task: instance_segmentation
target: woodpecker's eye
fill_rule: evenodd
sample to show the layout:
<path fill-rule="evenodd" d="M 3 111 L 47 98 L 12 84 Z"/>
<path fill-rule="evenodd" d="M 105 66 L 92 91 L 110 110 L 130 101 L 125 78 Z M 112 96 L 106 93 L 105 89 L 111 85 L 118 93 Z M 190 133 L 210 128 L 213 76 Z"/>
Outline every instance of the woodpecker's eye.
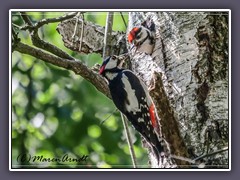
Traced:
<path fill-rule="evenodd" d="M 142 36 L 138 35 L 134 38 L 136 39 L 140 39 L 140 37 Z"/>
<path fill-rule="evenodd" d="M 142 34 L 142 32 L 138 32 L 136 35 L 135 39 L 137 39 L 137 40 L 141 38 Z"/>

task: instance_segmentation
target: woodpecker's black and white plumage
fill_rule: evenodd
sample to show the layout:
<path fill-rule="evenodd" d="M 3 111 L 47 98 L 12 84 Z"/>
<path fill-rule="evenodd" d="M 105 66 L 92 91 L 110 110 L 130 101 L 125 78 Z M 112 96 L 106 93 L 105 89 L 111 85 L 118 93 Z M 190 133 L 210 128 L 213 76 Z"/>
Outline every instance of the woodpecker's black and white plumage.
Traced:
<path fill-rule="evenodd" d="M 136 48 L 137 51 L 143 52 L 151 55 L 153 51 L 155 43 L 155 25 L 152 21 L 151 23 L 152 24 L 148 26 L 146 21 L 144 21 L 141 26 L 137 27 L 135 27 L 130 31 L 128 35 L 128 39 L 129 43 L 133 43 Z"/>
<path fill-rule="evenodd" d="M 110 91 L 113 101 L 116 106 L 127 118 L 131 122 L 134 127 L 142 136 L 152 148 L 155 155 L 159 161 L 160 154 L 163 150 L 163 148 L 156 132 L 158 125 L 155 113 L 155 108 L 146 86 L 132 71 L 128 70 L 122 69 L 122 59 L 116 56 L 112 56 L 107 58 L 106 58 L 101 66 L 99 73 L 107 79 Z"/>

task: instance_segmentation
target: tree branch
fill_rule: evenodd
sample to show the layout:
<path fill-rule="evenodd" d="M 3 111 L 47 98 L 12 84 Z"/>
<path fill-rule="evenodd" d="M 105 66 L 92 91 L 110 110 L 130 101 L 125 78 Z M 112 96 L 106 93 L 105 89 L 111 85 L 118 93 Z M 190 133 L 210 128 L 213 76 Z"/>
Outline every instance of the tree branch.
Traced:
<path fill-rule="evenodd" d="M 225 147 L 221 149 L 207 154 L 205 154 L 194 159 L 194 161 L 197 161 L 206 157 L 213 156 L 213 155 L 227 151 L 228 151 L 228 147 Z"/>
<path fill-rule="evenodd" d="M 29 28 L 28 29 L 30 33 L 31 37 L 31 38 L 33 45 L 37 47 L 45 50 L 53 54 L 62 58 L 68 59 L 70 60 L 74 60 L 74 58 L 63 51 L 59 48 L 50 43 L 46 42 L 39 37 L 38 32 L 39 25 L 37 26 L 33 25 L 33 24 L 28 16 L 25 12 L 21 12 L 21 16 L 22 18 Z M 45 20 L 44 22 L 46 22 Z"/>
<path fill-rule="evenodd" d="M 54 45 L 41 39 L 40 38 L 38 34 L 39 33 L 34 33 L 32 36 L 32 41 L 33 45 L 34 45 L 39 48 L 43 49 L 53 54 L 62 58 L 68 59 L 70 60 L 74 60 L 74 58 Z"/>
<path fill-rule="evenodd" d="M 131 157 L 134 169 L 135 168 L 137 168 L 137 164 L 136 157 L 134 149 L 133 142 L 132 142 L 129 129 L 126 117 L 121 113 L 121 117 L 125 131 L 126 137 L 128 144 Z"/>
<path fill-rule="evenodd" d="M 120 13 L 121 17 L 124 23 L 126 30 L 127 28 L 127 24 L 121 11 Z"/>
<path fill-rule="evenodd" d="M 206 157 L 212 156 L 217 154 L 220 153 L 227 151 L 228 151 L 228 147 L 224 147 L 224 148 L 210 153 L 206 154 L 203 155 L 198 157 L 193 160 L 188 158 L 183 157 L 174 155 L 171 155 L 171 158 L 177 159 L 183 161 L 185 161 L 191 164 L 196 165 L 200 168 L 203 168 L 200 166 L 203 166 L 204 168 L 205 164 L 203 163 L 199 163 L 198 161 Z"/>
<path fill-rule="evenodd" d="M 77 19 L 75 18 L 71 18 L 73 19 L 66 20 L 60 23 L 59 24 L 57 28 L 58 33 L 62 36 L 62 39 L 64 43 L 65 47 L 74 51 L 81 53 L 87 53 L 85 54 L 94 53 L 98 53 L 102 55 L 103 54 L 104 44 L 104 40 L 105 28 L 101 26 L 92 23 L 92 22 L 80 20 L 83 22 L 84 26 L 83 38 L 81 38 L 82 27 L 78 27 L 75 33 L 74 31 Z M 115 54 L 117 55 L 122 54 L 127 52 L 126 43 L 125 33 L 121 32 L 112 31 L 111 36 L 111 41 L 112 47 L 111 54 Z M 82 51 L 79 51 L 80 43 L 82 43 L 81 50 Z M 73 41 L 72 37 L 74 33 L 74 39 Z M 81 42 L 78 40 L 81 39 Z"/>
<path fill-rule="evenodd" d="M 108 56 L 110 56 L 111 52 L 111 41 L 112 29 L 113 21 L 114 13 L 112 12 L 108 12 L 106 20 L 106 23 L 104 37 L 103 53 L 103 59 L 104 59 Z"/>
<path fill-rule="evenodd" d="M 55 56 L 47 53 L 39 49 L 35 48 L 32 47 L 21 42 L 18 42 L 15 46 L 15 50 L 21 53 L 30 55 L 46 62 L 66 69 L 71 70 L 76 74 L 80 75 L 85 79 L 92 83 L 96 88 L 97 89 L 104 94 L 109 98 L 111 98 L 107 84 L 105 80 L 99 75 L 92 70 L 90 69 L 79 61 L 75 60 L 70 60 Z"/>
<path fill-rule="evenodd" d="M 53 18 L 43 19 L 34 24 L 29 25 L 29 23 L 26 23 L 28 24 L 20 28 L 22 30 L 28 30 L 37 29 L 47 24 L 52 23 L 60 22 L 74 17 L 75 15 L 76 17 L 77 12 L 73 12 L 73 13 L 64 14 L 64 15 L 59 17 Z M 26 13 L 24 11 L 22 15 L 24 15 L 25 17 Z"/>
<path fill-rule="evenodd" d="M 26 13 L 27 12 L 20 12 L 21 16 L 23 20 L 29 27 L 33 27 L 33 23 L 32 22 Z"/>
<path fill-rule="evenodd" d="M 12 52 L 13 52 L 18 42 L 20 42 L 20 38 L 18 38 L 18 35 L 15 31 L 13 27 L 12 28 Z"/>

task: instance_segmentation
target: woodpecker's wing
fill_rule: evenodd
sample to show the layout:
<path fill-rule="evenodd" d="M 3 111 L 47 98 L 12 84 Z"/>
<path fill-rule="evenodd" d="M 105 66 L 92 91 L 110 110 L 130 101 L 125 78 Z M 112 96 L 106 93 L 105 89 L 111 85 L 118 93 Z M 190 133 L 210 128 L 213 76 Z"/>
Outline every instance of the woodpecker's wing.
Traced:
<path fill-rule="evenodd" d="M 126 104 L 127 108 L 126 107 L 127 111 L 125 114 L 136 130 L 144 137 L 147 142 L 151 144 L 156 155 L 159 159 L 159 153 L 163 151 L 163 148 L 160 142 L 154 129 L 154 125 L 156 128 L 156 121 L 153 102 L 148 92 L 146 85 L 134 74 L 130 71 L 128 70 L 124 70 L 122 74 L 122 82 L 123 82 L 125 86 L 124 87 L 125 91 L 128 92 L 126 98 L 130 100 L 130 105 Z M 132 93 L 128 93 L 131 92 L 132 90 Z"/>
<path fill-rule="evenodd" d="M 113 100 L 118 109 L 123 113 L 131 112 L 133 113 L 137 112 L 141 112 L 140 105 L 141 104 L 147 104 L 144 106 L 148 107 L 150 106 L 152 102 L 148 93 L 146 86 L 142 83 L 140 79 L 135 76 L 131 71 L 127 70 L 124 70 L 118 74 L 113 80 L 109 81 L 109 86 L 112 97 Z"/>
<path fill-rule="evenodd" d="M 155 116 L 152 111 L 153 107 L 154 109 L 153 103 L 146 86 L 134 73 L 128 70 L 123 70 L 121 78 L 121 82 L 123 83 L 125 98 L 124 96 L 125 102 L 124 106 L 126 110 L 126 111 L 131 113 L 134 115 L 140 114 L 134 118 L 135 119 L 136 117 L 143 118 L 142 116 L 144 116 L 151 122 L 148 122 L 154 126 L 156 122 Z M 139 119 L 139 121 L 144 121 L 141 119 Z"/>

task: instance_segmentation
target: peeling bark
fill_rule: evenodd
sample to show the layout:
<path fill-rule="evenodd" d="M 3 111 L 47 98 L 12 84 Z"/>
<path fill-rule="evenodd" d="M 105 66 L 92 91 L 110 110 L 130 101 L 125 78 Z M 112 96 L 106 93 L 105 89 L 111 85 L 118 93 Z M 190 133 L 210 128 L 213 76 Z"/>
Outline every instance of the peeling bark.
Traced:
<path fill-rule="evenodd" d="M 73 37 L 75 25 L 76 25 L 77 18 L 71 18 L 73 19 L 66 20 L 62 22 L 58 25 L 57 30 L 62 37 L 65 46 L 70 49 L 77 52 L 82 53 L 100 53 L 102 56 L 102 53 L 104 45 L 104 38 L 105 28 L 87 21 L 83 21 L 82 19 L 79 20 L 76 32 L 74 37 Z M 111 35 L 112 39 L 110 41 L 112 46 L 111 51 L 111 53 L 117 55 L 122 54 L 127 52 L 126 46 L 125 33 L 112 31 Z M 82 29 L 81 24 L 81 23 L 84 23 L 83 39 L 80 38 Z M 82 47 L 80 52 L 79 52 L 79 48 L 81 41 L 82 43 Z"/>

